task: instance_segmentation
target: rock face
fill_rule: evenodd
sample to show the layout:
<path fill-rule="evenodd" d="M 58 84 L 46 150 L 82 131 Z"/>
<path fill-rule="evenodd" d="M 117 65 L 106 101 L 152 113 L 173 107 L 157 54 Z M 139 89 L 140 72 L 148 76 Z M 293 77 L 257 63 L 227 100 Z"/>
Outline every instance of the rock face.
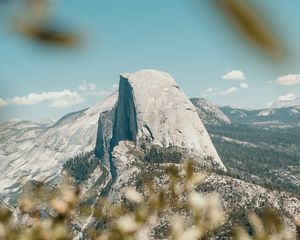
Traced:
<path fill-rule="evenodd" d="M 229 118 L 216 106 L 207 100 L 203 98 L 192 98 L 191 101 L 195 107 L 200 118 L 204 124 L 217 125 L 226 124 L 230 124 L 231 122 Z"/>
<path fill-rule="evenodd" d="M 247 213 L 253 211 L 258 213 L 267 207 L 276 211 L 280 214 L 284 221 L 290 228 L 294 235 L 296 231 L 295 226 L 293 221 L 296 216 L 300 214 L 300 199 L 287 193 L 269 190 L 260 186 L 236 179 L 228 176 L 212 173 L 194 190 L 200 194 L 214 193 L 218 193 L 227 216 L 226 222 L 213 234 L 208 239 L 214 240 L 217 239 L 230 239 L 231 231 L 237 224 L 247 228 Z M 143 177 L 148 174 L 155 179 L 155 184 L 158 189 L 165 189 L 168 181 L 168 177 L 166 173 L 166 169 L 171 163 L 154 165 L 148 162 L 137 160 L 135 156 L 129 153 L 132 146 L 129 142 L 123 142 L 117 146 L 114 152 L 114 158 L 119 161 L 117 168 L 120 169 L 120 174 L 111 189 L 109 197 L 110 201 L 117 204 L 125 200 L 125 189 L 129 187 L 138 188 Z M 164 239 L 168 239 L 164 227 L 177 212 L 164 213 L 155 223 L 151 225 L 147 231 L 145 239 L 149 240 Z M 135 161 L 139 161 L 138 166 Z M 185 219 L 188 223 L 189 218 Z"/>
<path fill-rule="evenodd" d="M 123 73 L 120 78 L 119 93 L 114 94 L 104 101 L 88 109 L 67 115 L 51 126 L 25 122 L 0 124 L 0 206 L 6 207 L 21 189 L 25 185 L 32 192 L 32 186 L 42 181 L 49 185 L 58 180 L 67 167 L 63 165 L 75 156 L 80 154 L 76 159 L 77 166 L 72 166 L 74 174 L 82 174 L 84 166 L 88 165 L 83 154 L 87 153 L 89 159 L 100 159 L 101 163 L 92 168 L 78 183 L 82 193 L 84 203 L 89 203 L 92 208 L 100 197 L 105 196 L 114 204 L 125 200 L 124 191 L 126 187 L 133 187 L 138 189 L 143 183 L 144 177 L 152 178 L 159 189 L 165 189 L 168 178 L 166 170 L 170 165 L 178 166 L 185 157 L 193 157 L 200 167 L 207 164 L 223 171 L 210 173 L 204 183 L 194 190 L 201 193 L 217 192 L 222 199 L 222 203 L 228 216 L 228 221 L 212 239 L 227 239 L 229 234 L 228 230 L 235 224 L 245 220 L 246 210 L 259 210 L 265 206 L 270 206 L 282 212 L 284 219 L 294 230 L 292 218 L 300 213 L 300 199 L 287 194 L 268 190 L 259 186 L 227 176 L 226 170 L 200 118 L 217 128 L 219 123 L 229 124 L 230 120 L 215 107 L 202 99 L 192 99 L 192 102 L 187 98 L 169 74 L 153 70 L 145 70 L 134 73 Z M 168 222 L 175 213 L 171 213 L 163 216 L 149 228 L 145 239 L 164 239 L 161 223 Z M 74 221 L 76 239 L 85 239 L 87 226 L 94 226 L 98 221 L 91 216 L 86 220 Z"/>
<path fill-rule="evenodd" d="M 113 123 L 115 116 L 115 107 L 111 110 L 109 110 L 104 112 L 100 114 L 100 117 L 98 123 L 98 128 L 96 144 L 95 151 L 95 155 L 100 159 L 102 159 L 102 163 L 109 168 L 110 164 L 110 142 L 112 138 L 113 124 Z"/>
<path fill-rule="evenodd" d="M 195 108 L 191 102 L 180 89 L 172 77 L 166 73 L 154 70 L 143 70 L 135 73 L 125 73 L 121 75 L 119 87 L 119 98 L 115 110 L 113 123 L 111 131 L 112 135 L 108 134 L 107 137 L 111 137 L 109 149 L 110 149 L 110 154 L 120 141 L 126 140 L 135 142 L 137 146 L 147 143 L 164 148 L 173 147 L 179 147 L 186 150 L 202 162 L 209 161 L 211 165 L 217 166 L 219 169 L 226 170 L 214 147 L 206 130 L 199 117 Z M 108 148 L 106 144 L 108 141 L 100 130 L 96 148 L 97 156 L 101 158 L 105 153 Z M 100 118 L 104 120 L 105 117 L 103 113 Z"/>
<path fill-rule="evenodd" d="M 226 170 L 216 151 L 194 107 L 169 74 L 153 70 L 145 70 L 134 73 L 128 73 L 122 74 L 120 79 L 119 94 L 115 93 L 102 102 L 97 104 L 91 108 L 68 114 L 52 125 L 38 124 L 27 122 L 1 123 L 0 128 L 1 133 L 0 144 L 1 148 L 0 155 L 0 190 L 2 198 L 10 200 L 16 197 L 20 192 L 22 186 L 29 180 L 42 181 L 49 184 L 55 183 L 60 177 L 65 162 L 76 155 L 94 151 L 96 156 L 101 159 L 105 166 L 110 170 L 111 176 L 115 178 L 115 164 L 112 160 L 112 153 L 115 147 L 123 140 L 132 141 L 138 147 L 145 143 L 165 148 L 176 146 L 184 149 L 197 158 L 200 163 L 208 162 L 213 165 L 224 170 Z"/>
<path fill-rule="evenodd" d="M 95 147 L 97 132 L 97 126 L 100 113 L 112 109 L 117 100 L 117 92 L 103 101 L 87 109 L 82 110 L 78 112 L 67 114 L 53 125 L 47 126 L 26 122 L 13 122 L 0 124 L 0 197 L 10 200 L 15 198 L 20 191 L 21 187 L 29 180 L 42 181 L 46 183 L 50 183 L 54 182 L 60 177 L 62 168 L 65 161 L 79 154 L 94 151 Z"/>
<path fill-rule="evenodd" d="M 165 162 L 163 160 L 163 154 L 159 154 L 159 162 L 153 161 L 154 159 L 147 160 L 148 149 L 142 147 L 145 143 L 152 146 L 157 146 L 160 152 L 173 147 L 178 147 L 192 153 L 196 162 L 214 161 L 221 169 L 225 169 L 199 117 L 197 109 L 202 109 L 207 121 L 211 124 L 230 124 L 230 120 L 226 116 L 206 102 L 198 99 L 190 101 L 184 94 L 169 74 L 152 70 L 144 70 L 134 73 L 126 73 L 121 75 L 119 89 L 119 98 L 115 107 L 112 111 L 101 114 L 99 123 L 100 127 L 99 136 L 96 146 L 96 153 L 110 169 L 112 180 L 106 195 L 112 203 L 120 203 L 125 199 L 124 190 L 128 187 L 138 188 L 146 175 L 152 177 L 159 188 L 164 186 L 167 178 L 165 168 L 171 164 L 179 164 L 172 158 Z M 294 229 L 292 218 L 299 213 L 300 200 L 283 193 L 273 192 L 261 187 L 228 176 L 212 173 L 197 191 L 205 193 L 210 192 L 218 192 L 229 217 L 228 221 L 212 239 L 227 239 L 234 224 L 245 221 L 246 212 L 261 209 L 265 206 L 270 206 L 282 212 L 286 222 Z M 166 239 L 163 234 L 156 237 L 155 233 L 163 233 L 162 226 L 171 219 L 172 215 L 167 214 L 149 228 L 145 239 Z M 207 114 L 212 111 L 216 114 Z"/>

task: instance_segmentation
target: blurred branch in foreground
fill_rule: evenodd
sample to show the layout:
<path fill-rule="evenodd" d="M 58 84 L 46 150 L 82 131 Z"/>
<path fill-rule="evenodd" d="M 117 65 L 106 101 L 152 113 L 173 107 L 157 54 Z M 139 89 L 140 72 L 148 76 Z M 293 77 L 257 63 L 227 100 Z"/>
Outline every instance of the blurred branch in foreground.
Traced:
<path fill-rule="evenodd" d="M 284 55 L 282 44 L 272 32 L 270 27 L 257 12 L 256 9 L 251 6 L 248 1 L 236 0 L 215 0 L 216 5 L 223 10 L 227 16 L 236 28 L 236 30 L 246 37 L 246 38 L 265 53 L 275 59 L 281 59 Z M 21 3 L 23 3 L 22 15 L 24 15 L 24 19 L 18 21 L 15 25 L 15 29 L 26 36 L 41 43 L 53 45 L 72 46 L 76 45 L 79 41 L 78 35 L 67 29 L 62 29 L 58 24 L 54 25 L 49 24 L 51 18 L 49 15 L 49 5 L 51 1 L 47 0 L 22 0 Z M 0 3 L 13 2 L 8 0 L 0 0 Z"/>
<path fill-rule="evenodd" d="M 67 46 L 72 47 L 78 44 L 80 39 L 78 34 L 65 27 L 62 27 L 62 23 L 56 21 L 53 25 L 53 17 L 49 12 L 49 4 L 53 1 L 45 0 L 23 0 L 18 2 L 16 1 L 2 0 L 0 3 L 16 3 L 17 9 L 19 9 L 18 13 L 13 13 L 9 15 L 16 15 L 16 18 L 13 23 L 13 28 L 25 36 L 31 39 L 44 44 L 50 45 L 63 46 Z"/>
<path fill-rule="evenodd" d="M 72 46 L 76 45 L 79 41 L 78 36 L 71 32 L 69 32 L 65 30 L 60 30 L 59 27 L 50 27 L 46 25 L 40 25 L 36 26 L 32 25 L 28 25 L 21 22 L 17 22 L 16 27 L 16 28 L 19 32 L 24 34 L 28 37 L 32 38 L 32 39 L 46 44 L 68 46 Z"/>
<path fill-rule="evenodd" d="M 166 172 L 169 176 L 168 184 L 162 189 L 158 189 L 153 178 L 146 180 L 144 184 L 142 193 L 134 188 L 128 188 L 124 190 L 125 196 L 121 202 L 111 203 L 108 199 L 100 198 L 94 206 L 85 205 L 78 187 L 73 187 L 71 181 L 65 182 L 59 187 L 52 189 L 47 189 L 43 184 L 39 184 L 34 194 L 25 192 L 20 202 L 19 211 L 27 220 L 21 224 L 12 221 L 13 217 L 12 213 L 4 208 L 0 208 L 0 239 L 11 240 L 67 240 L 75 238 L 74 232 L 78 231 L 78 223 L 86 219 L 94 219 L 94 224 L 85 224 L 85 233 L 81 232 L 84 239 L 111 240 L 139 240 L 145 229 L 153 224 L 153 219 L 159 219 L 163 216 L 170 215 L 169 222 L 167 226 L 166 237 L 171 240 L 188 240 L 209 239 L 220 226 L 227 220 L 220 199 L 216 193 L 199 193 L 195 191 L 195 187 L 202 184 L 207 175 L 194 170 L 193 161 L 186 161 L 182 166 L 168 166 Z M 264 210 L 260 217 L 253 213 L 248 214 L 249 223 L 254 231 L 252 237 L 243 227 L 236 227 L 231 238 L 238 240 L 292 240 L 293 236 L 279 215 L 269 210 Z"/>
<path fill-rule="evenodd" d="M 278 39 L 274 35 L 271 31 L 270 27 L 257 12 L 256 9 L 251 6 L 248 1 L 236 0 L 216 0 L 217 5 L 222 9 L 230 20 L 234 25 L 239 32 L 246 37 L 246 39 L 250 41 L 256 45 L 260 49 L 272 57 L 278 59 L 282 58 L 284 54 L 282 46 Z M 272 2 L 269 3 L 272 4 Z"/>

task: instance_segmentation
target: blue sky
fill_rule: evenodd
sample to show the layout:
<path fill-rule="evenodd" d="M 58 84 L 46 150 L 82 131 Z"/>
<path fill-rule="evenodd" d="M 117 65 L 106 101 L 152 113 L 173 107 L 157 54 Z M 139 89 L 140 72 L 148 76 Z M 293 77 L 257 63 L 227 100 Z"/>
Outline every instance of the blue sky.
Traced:
<path fill-rule="evenodd" d="M 221 105 L 231 105 L 247 108 L 262 108 L 279 97 L 288 94 L 300 95 L 300 28 L 300 1 L 268 0 L 263 1 L 255 0 L 251 1 L 268 21 L 272 23 L 271 27 L 286 47 L 287 57 L 282 61 L 274 61 L 255 50 L 237 33 L 211 1 L 161 0 L 142 1 L 138 0 L 85 1 L 81 0 L 63 1 L 53 1 L 51 12 L 54 19 L 79 32 L 82 36 L 81 45 L 74 49 L 67 49 L 51 47 L 44 47 L 25 38 L 12 29 L 11 21 L 16 14 L 15 8 L 7 6 L 0 9 L 0 121 L 7 121 L 13 119 L 27 119 L 36 121 L 50 117 L 57 119 L 66 113 L 87 107 L 102 99 L 116 87 L 120 72 L 131 72 L 147 68 L 163 70 L 170 73 L 189 97 L 205 96 L 214 103 Z"/>

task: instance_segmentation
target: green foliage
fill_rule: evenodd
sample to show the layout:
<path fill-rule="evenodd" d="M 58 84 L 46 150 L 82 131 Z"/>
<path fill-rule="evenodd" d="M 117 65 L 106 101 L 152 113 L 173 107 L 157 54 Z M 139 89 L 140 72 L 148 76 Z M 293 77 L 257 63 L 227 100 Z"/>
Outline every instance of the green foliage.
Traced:
<path fill-rule="evenodd" d="M 181 163 L 182 161 L 183 155 L 181 149 L 177 147 L 172 146 L 167 148 L 162 148 L 158 146 L 151 146 L 150 149 L 146 149 L 145 152 L 144 160 L 147 162 L 152 163 Z"/>
<path fill-rule="evenodd" d="M 293 176 L 300 176 L 300 129 L 284 129 L 272 128 L 268 129 L 243 125 L 225 125 L 223 126 L 206 126 L 214 144 L 222 160 L 229 171 L 229 175 L 273 189 L 278 189 L 294 193 L 300 193 L 300 185 L 293 181 Z M 226 137 L 233 140 L 224 140 L 223 137 Z"/>
<path fill-rule="evenodd" d="M 81 182 L 87 180 L 89 176 L 95 169 L 100 163 L 99 159 L 95 156 L 93 152 L 89 152 L 87 153 L 83 153 L 76 156 L 68 160 L 64 165 L 64 169 L 68 174 L 70 176 L 74 178 L 76 182 Z"/>
<path fill-rule="evenodd" d="M 47 189 L 39 186 L 35 191 L 42 191 L 35 196 L 27 196 L 21 200 L 19 207 L 21 214 L 32 216 L 27 226 L 12 223 L 12 213 L 4 208 L 0 209 L 0 240 L 68 240 L 74 237 L 75 223 L 91 216 L 95 219 L 97 224 L 87 225 L 83 233 L 84 239 L 111 240 L 138 240 L 143 229 L 151 226 L 150 222 L 154 219 L 160 223 L 152 230 L 157 239 L 166 238 L 171 240 L 204 239 L 211 237 L 214 233 L 225 221 L 225 217 L 220 200 L 215 193 L 204 194 L 195 192 L 195 188 L 202 183 L 207 174 L 196 171 L 192 161 L 186 161 L 182 165 L 168 165 L 165 169 L 169 183 L 158 188 L 153 180 L 144 181 L 140 192 L 133 188 L 126 188 L 124 192 L 124 198 L 121 202 L 113 203 L 101 197 L 93 207 L 81 206 L 82 197 L 78 188 L 71 185 L 69 181 L 65 181 L 54 189 Z M 238 226 L 234 227 L 232 238 L 240 240 L 269 240 L 273 239 L 284 240 L 291 240 L 293 237 L 277 213 L 269 211 L 262 212 L 261 217 L 253 213 L 247 213 L 253 234 L 249 235 L 246 230 Z M 40 214 L 45 203 L 49 214 L 45 217 Z M 168 215 L 167 221 L 160 221 Z M 36 199 L 42 195 L 43 201 Z M 44 200 L 46 195 L 48 199 Z"/>

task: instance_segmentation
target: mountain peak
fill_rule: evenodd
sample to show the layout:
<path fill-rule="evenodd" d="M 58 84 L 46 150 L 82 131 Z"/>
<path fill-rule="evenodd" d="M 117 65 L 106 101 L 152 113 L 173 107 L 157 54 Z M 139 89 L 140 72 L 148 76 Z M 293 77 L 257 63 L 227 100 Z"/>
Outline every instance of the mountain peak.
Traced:
<path fill-rule="evenodd" d="M 199 117 L 195 108 L 191 102 L 178 86 L 170 74 L 155 70 L 143 70 L 133 73 L 125 73 L 121 74 L 119 88 L 119 98 L 116 107 L 111 139 L 110 151 L 121 141 L 126 140 L 133 141 L 139 144 L 146 142 L 165 148 L 170 147 L 179 147 L 187 150 L 198 158 L 201 163 L 208 161 L 213 165 L 225 170 L 225 168 L 214 147 L 206 130 Z M 103 136 L 98 136 L 102 143 L 108 142 L 103 140 Z M 105 148 L 100 146 L 100 150 Z"/>
<path fill-rule="evenodd" d="M 131 83 L 133 83 L 138 80 L 139 82 L 143 81 L 143 82 L 147 81 L 165 84 L 168 82 L 171 83 L 176 84 L 175 80 L 173 79 L 171 75 L 165 72 L 157 70 L 151 69 L 143 69 L 145 70 L 141 70 L 134 73 L 128 73 L 130 72 L 123 73 L 122 72 L 121 77 L 128 79 Z"/>
<path fill-rule="evenodd" d="M 270 105 L 270 108 L 282 108 L 295 107 L 299 107 L 300 105 L 300 97 L 298 97 L 293 94 L 287 94 L 289 95 L 280 97 Z"/>
<path fill-rule="evenodd" d="M 231 122 L 229 118 L 215 105 L 206 99 L 202 98 L 191 98 L 190 100 L 194 105 L 200 117 L 204 124 L 217 125 L 226 124 L 230 124 Z"/>

